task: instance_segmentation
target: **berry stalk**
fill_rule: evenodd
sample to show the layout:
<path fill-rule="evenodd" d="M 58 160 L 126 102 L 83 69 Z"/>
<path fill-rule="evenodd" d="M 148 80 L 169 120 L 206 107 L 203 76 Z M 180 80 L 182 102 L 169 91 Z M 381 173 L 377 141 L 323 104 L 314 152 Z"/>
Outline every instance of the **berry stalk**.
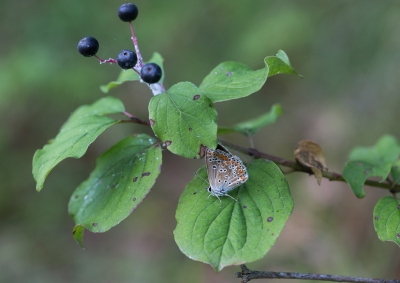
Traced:
<path fill-rule="evenodd" d="M 138 60 L 137 65 L 138 72 L 142 68 L 143 64 L 142 56 L 141 56 L 138 45 L 137 40 L 137 39 L 134 34 L 134 31 L 133 26 L 131 22 L 129 22 L 131 33 L 132 37 L 131 38 L 133 42 L 135 49 Z"/>
<path fill-rule="evenodd" d="M 100 62 L 100 64 L 107 63 L 114 64 L 118 62 L 116 60 L 112 58 L 106 59 L 102 59 L 96 55 L 93 56 L 98 59 Z"/>

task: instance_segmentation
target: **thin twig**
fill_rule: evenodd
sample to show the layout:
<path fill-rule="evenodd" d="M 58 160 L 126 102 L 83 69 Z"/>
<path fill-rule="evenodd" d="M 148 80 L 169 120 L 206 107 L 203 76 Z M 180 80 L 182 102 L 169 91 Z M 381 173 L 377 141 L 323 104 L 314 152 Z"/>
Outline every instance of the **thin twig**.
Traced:
<path fill-rule="evenodd" d="M 326 274 L 318 274 L 302 273 L 286 272 L 254 271 L 250 270 L 244 265 L 239 265 L 242 271 L 236 273 L 237 278 L 242 278 L 242 283 L 246 283 L 253 279 L 266 279 L 264 278 L 273 279 L 292 279 L 315 280 L 327 281 L 338 282 L 345 282 L 368 283 L 400 283 L 400 280 L 394 279 L 378 279 L 358 277 L 345 276 Z"/>
<path fill-rule="evenodd" d="M 219 139 L 223 144 L 237 151 L 248 155 L 257 159 L 266 159 L 272 161 L 277 164 L 286 167 L 291 168 L 290 174 L 292 171 L 298 172 L 302 172 L 310 174 L 314 174 L 310 168 L 303 166 L 297 162 L 278 157 L 261 152 L 254 148 L 249 148 L 243 147 L 225 140 Z M 400 184 L 391 182 L 386 180 L 382 182 L 371 180 L 367 180 L 363 183 L 369 186 L 381 188 L 390 190 L 391 193 L 395 194 L 400 192 Z M 327 179 L 331 181 L 336 181 L 347 182 L 340 173 L 333 172 L 329 171 L 322 171 L 322 176 Z M 131 119 L 127 121 L 122 120 L 121 122 L 132 122 L 144 125 L 150 126 L 150 123 L 135 117 L 131 114 L 127 112 L 123 113 Z"/>
<path fill-rule="evenodd" d="M 143 125 L 150 126 L 150 123 L 146 121 L 140 119 L 125 111 L 122 113 L 130 119 L 131 120 L 122 120 L 119 122 L 123 123 L 127 123 L 131 122 Z"/>
<path fill-rule="evenodd" d="M 310 168 L 303 166 L 297 162 L 274 156 L 261 152 L 256 149 L 243 147 L 225 140 L 220 140 L 223 144 L 237 151 L 248 155 L 253 157 L 257 159 L 267 159 L 279 165 L 290 168 L 295 171 L 300 172 L 304 172 L 309 174 L 313 174 Z M 387 181 L 382 182 L 371 180 L 366 180 L 365 185 L 381 188 L 388 189 L 392 192 L 400 192 L 400 184 L 393 184 Z M 342 175 L 338 173 L 327 171 L 322 171 L 322 176 L 327 179 L 331 181 L 337 181 L 346 182 Z"/>

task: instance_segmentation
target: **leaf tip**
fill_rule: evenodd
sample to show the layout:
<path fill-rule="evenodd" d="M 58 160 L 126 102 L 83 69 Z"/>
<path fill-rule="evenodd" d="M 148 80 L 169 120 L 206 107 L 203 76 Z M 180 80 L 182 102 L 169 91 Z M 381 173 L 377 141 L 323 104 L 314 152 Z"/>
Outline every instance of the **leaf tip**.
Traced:
<path fill-rule="evenodd" d="M 85 227 L 83 225 L 79 224 L 78 223 L 73 229 L 72 233 L 75 240 L 79 245 L 82 249 L 86 249 L 85 248 L 83 244 L 83 236 Z"/>

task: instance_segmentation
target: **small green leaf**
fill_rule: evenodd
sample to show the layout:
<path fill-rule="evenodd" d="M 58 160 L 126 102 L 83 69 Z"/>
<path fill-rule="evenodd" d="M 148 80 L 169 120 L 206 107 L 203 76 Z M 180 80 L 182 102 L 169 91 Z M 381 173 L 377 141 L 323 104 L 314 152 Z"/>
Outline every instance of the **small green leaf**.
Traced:
<path fill-rule="evenodd" d="M 287 56 L 287 54 L 285 58 L 281 53 L 280 55 L 285 60 L 283 60 L 279 57 L 272 56 L 270 57 L 265 58 L 265 62 L 269 69 L 268 77 L 270 77 L 277 74 L 289 74 L 298 75 L 296 71 L 288 64 L 285 62 L 290 62 Z"/>
<path fill-rule="evenodd" d="M 121 84 L 128 81 L 133 81 L 140 80 L 139 76 L 135 71 L 131 70 L 121 70 L 121 72 L 118 77 L 116 81 L 113 81 L 105 85 L 100 86 L 101 91 L 105 93 L 108 93 L 112 88 L 116 87 Z M 161 67 L 163 75 L 159 83 L 162 84 L 164 78 L 163 59 L 159 53 L 155 52 L 149 61 L 145 63 L 150 63 L 150 62 L 158 64 Z"/>
<path fill-rule="evenodd" d="M 291 66 L 291 64 L 287 55 L 283 50 L 279 50 L 276 55 L 276 57 L 278 57 L 280 59 L 289 66 Z"/>
<path fill-rule="evenodd" d="M 391 241 L 395 242 L 400 247 L 400 200 L 397 200 L 391 196 L 387 196 L 380 199 L 376 205 L 373 212 L 374 220 L 374 226 L 380 240 L 383 241 Z"/>
<path fill-rule="evenodd" d="M 124 107 L 121 101 L 112 97 L 105 97 L 90 105 L 85 105 L 78 108 L 70 117 L 67 122 L 63 125 L 55 139 L 41 149 L 37 150 L 33 158 L 33 175 L 37 183 L 36 189 L 39 191 L 43 188 L 43 184 L 47 176 L 54 167 L 64 159 L 69 157 L 78 158 L 82 157 L 91 143 L 104 131 L 111 126 L 120 121 L 107 117 L 103 116 L 109 114 L 120 113 L 124 111 Z"/>
<path fill-rule="evenodd" d="M 364 189 L 364 184 L 366 180 L 370 177 L 376 176 L 380 176 L 382 178 L 386 178 L 390 171 L 391 165 L 379 166 L 362 161 L 350 161 L 346 163 L 343 172 L 343 177 L 350 186 L 353 192 L 358 198 L 362 198 L 366 196 L 366 193 Z"/>
<path fill-rule="evenodd" d="M 95 169 L 87 180 L 82 183 L 75 191 L 71 197 L 69 205 L 69 212 L 77 225 L 81 225 L 93 232 L 105 232 L 122 221 L 134 211 L 148 194 L 153 186 L 157 177 L 160 173 L 162 161 L 161 147 L 156 140 L 144 134 L 133 137 L 129 136 L 118 143 L 100 156 L 97 160 Z"/>
<path fill-rule="evenodd" d="M 277 119 L 282 113 L 282 108 L 279 104 L 275 104 L 268 113 L 266 113 L 254 119 L 250 120 L 237 124 L 230 128 L 228 127 L 224 127 L 218 128 L 218 134 L 227 133 L 235 131 L 247 136 L 252 136 L 256 134 L 261 128 L 269 124 L 275 123 Z"/>
<path fill-rule="evenodd" d="M 387 178 L 393 165 L 398 159 L 400 152 L 400 147 L 394 137 L 386 135 L 381 138 L 378 141 L 373 147 L 363 147 L 355 148 L 350 154 L 349 159 L 343 171 L 343 177 L 349 184 L 355 195 L 359 198 L 363 198 L 366 194 L 364 188 L 364 184 L 367 178 L 374 176 L 381 177 L 383 182 Z"/>
<path fill-rule="evenodd" d="M 271 56 L 264 59 L 265 67 L 259 70 L 254 71 L 244 64 L 236 62 L 223 62 L 213 69 L 204 79 L 199 88 L 203 90 L 211 100 L 213 102 L 217 102 L 235 99 L 245 97 L 261 89 L 268 77 L 278 74 L 292 74 L 297 75 L 296 71 L 293 69 L 279 57 Z M 283 59 L 282 51 L 280 55 Z"/>
<path fill-rule="evenodd" d="M 228 197 L 221 197 L 221 205 L 217 198 L 209 195 L 206 189 L 208 186 L 206 168 L 202 167 L 197 173 L 195 178 L 188 184 L 180 198 L 176 214 L 177 226 L 174 232 L 175 240 L 182 252 L 192 259 L 210 264 L 217 272 L 230 265 L 237 265 L 257 260 L 263 257 L 275 243 L 293 209 L 293 202 L 286 179 L 277 165 L 272 162 L 268 162 L 259 159 L 254 161 L 247 167 L 249 178 L 247 182 L 230 192 L 231 196 L 238 200 L 239 204 Z"/>
<path fill-rule="evenodd" d="M 217 118 L 217 113 L 212 103 L 202 90 L 191 83 L 187 82 L 182 82 L 171 87 L 168 91 L 154 97 L 150 100 L 149 109 L 150 122 L 154 132 L 167 146 L 170 151 L 181 156 L 189 158 L 200 158 L 201 145 L 213 148 L 217 147 L 217 126 L 216 122 Z"/>
<path fill-rule="evenodd" d="M 81 225 L 76 225 L 73 229 L 73 236 L 76 242 L 78 243 L 81 248 L 84 248 L 83 242 L 83 238 L 84 232 L 85 227 Z"/>
<path fill-rule="evenodd" d="M 370 147 L 360 147 L 356 148 L 350 153 L 349 160 L 360 160 L 374 164 L 388 164 L 388 163 L 392 164 L 398 160 L 400 152 L 400 146 L 397 141 L 394 137 L 389 135 L 385 135 L 380 138 L 374 146 Z"/>

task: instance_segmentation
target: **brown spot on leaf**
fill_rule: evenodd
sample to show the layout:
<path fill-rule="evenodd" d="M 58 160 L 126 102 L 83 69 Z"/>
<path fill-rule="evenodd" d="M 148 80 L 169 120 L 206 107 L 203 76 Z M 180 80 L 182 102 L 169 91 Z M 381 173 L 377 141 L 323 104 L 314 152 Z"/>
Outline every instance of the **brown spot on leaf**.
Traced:
<path fill-rule="evenodd" d="M 267 220 L 267 222 L 272 222 L 274 218 L 272 217 L 268 217 Z"/>
<path fill-rule="evenodd" d="M 117 187 L 118 185 L 118 183 L 117 183 L 113 185 L 111 185 L 111 189 L 113 189 Z"/>
<path fill-rule="evenodd" d="M 98 227 L 98 223 L 92 223 L 92 226 L 96 227 L 97 225 Z"/>
<path fill-rule="evenodd" d="M 229 78 L 232 74 L 232 72 L 227 72 L 226 74 Z"/>
<path fill-rule="evenodd" d="M 189 131 L 192 131 L 192 129 L 193 128 L 189 127 Z"/>
<path fill-rule="evenodd" d="M 160 164 L 158 170 L 159 168 L 160 173 L 162 169 L 162 164 Z"/>
<path fill-rule="evenodd" d="M 197 192 L 194 192 L 193 195 L 197 194 Z"/>
<path fill-rule="evenodd" d="M 153 127 L 153 126 L 155 123 L 156 122 L 152 119 L 150 119 L 149 122 L 150 122 L 150 126 Z"/>
<path fill-rule="evenodd" d="M 172 141 L 166 141 L 165 144 L 167 147 L 171 145 L 172 143 Z"/>
<path fill-rule="evenodd" d="M 137 200 L 136 196 L 134 199 L 133 197 L 133 201 L 136 201 Z"/>
<path fill-rule="evenodd" d="M 365 170 L 364 173 L 365 175 L 369 175 L 369 170 Z"/>
<path fill-rule="evenodd" d="M 246 207 L 248 206 L 243 206 L 244 209 L 248 208 Z"/>
<path fill-rule="evenodd" d="M 381 218 L 379 216 L 375 216 L 375 220 L 377 221 Z"/>
<path fill-rule="evenodd" d="M 193 100 L 198 100 L 200 98 L 200 94 L 196 94 L 193 98 Z"/>
<path fill-rule="evenodd" d="M 146 172 L 142 174 L 142 177 L 147 176 L 151 175 L 150 174 L 150 172 Z"/>
<path fill-rule="evenodd" d="M 400 238 L 400 233 L 397 233 L 396 236 L 398 238 Z"/>
<path fill-rule="evenodd" d="M 133 182 L 136 182 L 138 178 L 137 176 L 133 178 Z"/>
<path fill-rule="evenodd" d="M 76 195 L 74 196 L 76 200 L 79 196 L 77 195 Z"/>

